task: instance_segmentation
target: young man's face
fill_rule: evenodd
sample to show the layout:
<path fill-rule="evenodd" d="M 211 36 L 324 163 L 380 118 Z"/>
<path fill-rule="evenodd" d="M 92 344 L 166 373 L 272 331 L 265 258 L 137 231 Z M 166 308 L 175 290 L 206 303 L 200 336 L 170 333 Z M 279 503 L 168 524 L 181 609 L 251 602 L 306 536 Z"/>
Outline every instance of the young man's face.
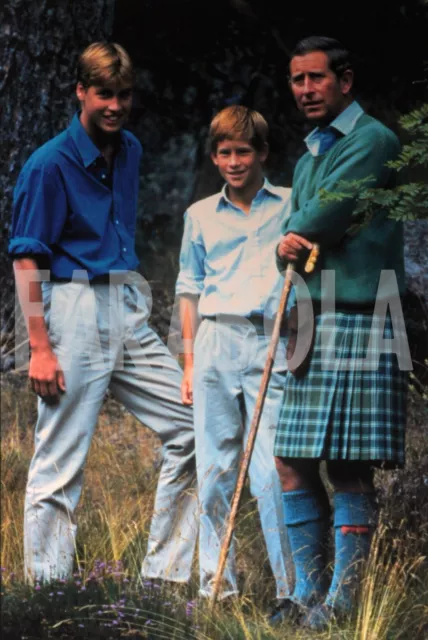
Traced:
<path fill-rule="evenodd" d="M 77 83 L 76 93 L 81 105 L 81 114 L 80 119 L 83 126 L 88 133 L 96 135 L 101 132 L 105 134 L 113 134 L 119 131 L 128 118 L 132 105 L 132 86 L 125 84 L 118 83 L 101 85 L 92 85 L 86 88 L 80 83 Z"/>
<path fill-rule="evenodd" d="M 263 171 L 262 164 L 265 160 L 268 154 L 268 148 L 261 152 L 256 151 L 254 147 L 247 141 L 239 139 L 237 140 L 225 140 L 218 143 L 216 152 L 211 154 L 212 161 L 218 168 L 221 175 L 226 181 L 231 188 L 237 191 L 245 189 L 261 182 L 263 175 Z"/>
<path fill-rule="evenodd" d="M 303 112 L 307 119 L 317 124 L 324 125 L 328 124 L 347 107 L 350 102 L 350 91 L 352 87 L 353 71 L 346 71 L 339 80 L 336 75 L 329 67 L 328 55 L 322 51 L 314 51 L 301 56 L 293 57 L 290 64 L 290 86 L 296 101 L 298 109 Z"/>

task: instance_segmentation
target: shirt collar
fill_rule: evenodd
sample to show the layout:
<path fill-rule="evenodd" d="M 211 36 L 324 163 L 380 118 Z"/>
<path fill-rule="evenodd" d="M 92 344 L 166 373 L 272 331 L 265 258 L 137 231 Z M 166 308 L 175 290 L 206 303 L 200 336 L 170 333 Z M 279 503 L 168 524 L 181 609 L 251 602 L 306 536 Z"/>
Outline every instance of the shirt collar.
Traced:
<path fill-rule="evenodd" d="M 257 195 L 263 191 L 264 191 L 275 197 L 282 199 L 283 195 L 280 189 L 271 184 L 265 176 L 262 186 L 258 192 Z M 230 205 L 235 207 L 227 195 L 227 183 L 226 183 L 219 194 L 219 198 L 218 203 L 216 209 L 219 210 Z"/>
<path fill-rule="evenodd" d="M 353 101 L 345 110 L 338 115 L 331 124 L 329 125 L 345 135 L 349 134 L 354 128 L 357 121 L 363 113 L 363 110 L 357 101 Z"/>
<path fill-rule="evenodd" d="M 86 169 L 93 164 L 96 159 L 102 155 L 99 149 L 90 138 L 80 121 L 80 112 L 76 112 L 69 127 L 70 134 L 82 159 L 83 163 Z M 123 147 L 124 137 L 122 130 L 120 132 L 121 149 Z"/>
<path fill-rule="evenodd" d="M 349 134 L 354 128 L 357 121 L 364 112 L 358 102 L 354 101 L 329 124 L 330 125 L 322 129 L 318 127 L 313 130 L 304 140 L 308 149 L 312 155 L 316 156 L 326 152 L 332 146 L 336 140 L 336 132 L 345 135 Z"/>

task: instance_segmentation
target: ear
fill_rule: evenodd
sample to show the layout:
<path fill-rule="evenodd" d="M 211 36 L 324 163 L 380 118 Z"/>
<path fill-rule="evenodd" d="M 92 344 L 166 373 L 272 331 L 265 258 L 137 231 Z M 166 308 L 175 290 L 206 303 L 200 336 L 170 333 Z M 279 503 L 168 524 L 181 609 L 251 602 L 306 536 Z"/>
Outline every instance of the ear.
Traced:
<path fill-rule="evenodd" d="M 86 94 L 86 90 L 82 83 L 80 82 L 78 82 L 76 86 L 76 93 L 77 97 L 80 102 L 84 101 Z"/>
<path fill-rule="evenodd" d="M 214 164 L 214 165 L 218 166 L 218 163 L 217 154 L 213 152 L 211 152 L 210 156 L 212 161 Z"/>
<path fill-rule="evenodd" d="M 348 95 L 350 92 L 352 88 L 354 75 L 352 70 L 348 69 L 341 75 L 339 83 L 340 83 L 341 91 L 343 95 Z"/>
<path fill-rule="evenodd" d="M 259 152 L 259 159 L 261 163 L 264 163 L 266 160 L 269 154 L 269 146 L 267 142 L 266 142 L 261 152 Z"/>

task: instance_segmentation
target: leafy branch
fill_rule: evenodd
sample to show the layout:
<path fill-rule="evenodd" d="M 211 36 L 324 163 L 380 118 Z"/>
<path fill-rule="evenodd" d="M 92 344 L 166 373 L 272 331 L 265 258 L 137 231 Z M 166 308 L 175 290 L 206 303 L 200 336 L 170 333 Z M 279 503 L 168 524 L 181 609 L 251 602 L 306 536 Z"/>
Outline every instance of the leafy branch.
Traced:
<path fill-rule="evenodd" d="M 409 181 L 404 184 L 400 184 L 390 189 L 371 188 L 366 185 L 373 181 L 374 176 L 369 176 L 360 180 L 339 181 L 336 192 L 330 192 L 324 189 L 320 190 L 320 202 L 326 204 L 351 199 L 356 202 L 353 214 L 355 222 L 348 230 L 348 234 L 354 234 L 364 225 L 368 223 L 379 208 L 386 209 L 390 218 L 399 221 L 408 221 L 428 218 L 428 182 L 416 181 Z M 424 104 L 421 108 L 416 109 L 400 118 L 399 123 L 413 138 L 409 143 L 404 145 L 397 159 L 387 163 L 387 166 L 401 172 L 428 167 L 428 104 Z"/>

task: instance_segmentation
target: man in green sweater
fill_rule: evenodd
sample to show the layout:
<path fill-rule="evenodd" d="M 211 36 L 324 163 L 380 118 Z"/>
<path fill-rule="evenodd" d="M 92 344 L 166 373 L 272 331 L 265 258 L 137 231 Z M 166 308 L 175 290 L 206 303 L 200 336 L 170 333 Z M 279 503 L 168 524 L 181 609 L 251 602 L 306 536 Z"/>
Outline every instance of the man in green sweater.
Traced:
<path fill-rule="evenodd" d="M 315 242 L 321 247 L 317 267 L 313 273 L 297 280 L 296 289 L 298 301 L 310 297 L 314 314 L 315 337 L 310 361 L 304 374 L 287 374 L 284 400 L 275 442 L 276 465 L 282 484 L 285 521 L 295 564 L 295 589 L 291 597 L 283 601 L 271 619 L 272 623 L 291 617 L 314 629 L 323 629 L 331 620 L 352 612 L 361 569 L 368 556 L 377 513 L 373 481 L 374 467 L 403 466 L 406 411 L 407 371 L 410 367 L 400 302 L 404 287 L 403 244 L 402 224 L 388 218 L 387 211 L 377 210 L 368 224 L 355 228 L 355 197 L 321 201 L 319 191 L 337 192 L 345 190 L 340 182 L 366 179 L 364 186 L 386 188 L 394 185 L 394 171 L 385 164 L 396 158 L 400 149 L 398 140 L 392 131 L 365 113 L 352 96 L 353 73 L 347 52 L 338 41 L 323 37 L 311 37 L 300 42 L 290 58 L 290 85 L 298 107 L 315 128 L 305 140 L 308 150 L 296 166 L 292 190 L 292 211 L 283 228 L 283 235 L 277 247 L 277 266 L 283 271 L 287 263 L 294 262 L 297 269 Z M 335 546 L 334 567 L 331 583 L 326 585 L 325 546 L 330 524 L 329 499 L 319 474 L 320 460 L 326 460 L 328 476 L 333 488 Z"/>

